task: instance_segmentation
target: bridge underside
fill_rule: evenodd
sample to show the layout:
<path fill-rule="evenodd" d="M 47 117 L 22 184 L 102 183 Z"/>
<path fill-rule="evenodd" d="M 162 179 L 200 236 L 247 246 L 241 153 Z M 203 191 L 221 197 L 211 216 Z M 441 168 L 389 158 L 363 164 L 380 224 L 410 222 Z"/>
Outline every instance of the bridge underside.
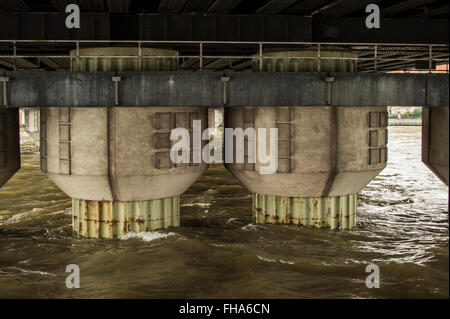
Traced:
<path fill-rule="evenodd" d="M 81 7 L 81 29 L 65 28 L 67 1 L 0 0 L 0 174 L 0 184 L 4 182 L 19 168 L 17 123 L 1 126 L 8 116 L 15 116 L 18 107 L 40 108 L 41 169 L 73 200 L 74 232 L 87 237 L 116 237 L 129 231 L 143 231 L 179 225 L 179 196 L 206 171 L 208 161 L 198 161 L 208 138 L 188 138 L 187 162 L 173 162 L 171 150 L 175 141 L 170 137 L 175 127 L 195 135 L 194 123 L 208 123 L 208 108 L 224 107 L 226 128 L 253 128 L 257 131 L 276 128 L 276 170 L 265 175 L 265 162 L 254 159 L 248 142 L 257 138 L 242 137 L 243 152 L 234 145 L 232 157 L 235 151 L 245 158 L 244 163 L 227 161 L 226 168 L 252 192 L 255 222 L 286 223 L 345 229 L 356 226 L 356 194 L 388 164 L 388 105 L 424 107 L 422 160 L 448 185 L 448 114 L 449 104 L 448 61 L 448 2 L 440 0 L 267 0 L 245 1 L 241 0 L 75 1 Z M 366 28 L 367 4 L 378 4 L 381 11 L 381 28 Z M 272 141 L 267 135 L 258 149 L 272 149 Z M 413 70 L 419 74 L 391 74 L 391 72 Z M 430 74 L 438 68 L 444 74 Z M 16 143 L 4 143 L 12 137 Z"/>
<path fill-rule="evenodd" d="M 65 27 L 67 1 L 57 0 L 0 0 L 0 70 L 70 70 L 70 61 L 62 56 L 77 48 L 99 47 L 99 43 L 75 42 L 70 41 L 105 41 L 100 46 L 113 46 L 118 45 L 107 41 L 156 41 L 141 46 L 156 47 L 177 50 L 181 57 L 180 70 L 251 71 L 251 55 L 259 53 L 258 43 L 264 42 L 264 50 L 299 50 L 312 47 L 317 49 L 318 43 L 329 44 L 358 55 L 359 60 L 358 72 L 381 72 L 402 69 L 434 69 L 436 64 L 441 64 L 448 60 L 448 2 L 444 0 L 376 0 L 349 1 L 311 0 L 205 0 L 107 1 L 99 0 L 70 2 L 79 4 L 81 12 L 81 29 L 69 29 Z M 367 15 L 365 9 L 368 4 L 377 4 L 380 8 L 381 28 L 366 29 L 365 22 Z M 193 57 L 200 54 L 210 56 L 201 61 Z M 434 47 L 430 53 L 429 44 L 441 44 L 445 47 Z M 121 46 L 138 46 L 138 43 L 120 43 Z M 40 42 L 44 40 L 55 41 L 51 45 Z M 15 40 L 34 40 L 27 43 Z M 179 41 L 179 43 L 168 43 L 164 41 Z M 292 43 L 305 43 L 303 47 Z M 275 45 L 268 42 L 285 43 Z M 201 49 L 198 42 L 204 42 Z M 422 60 L 433 58 L 432 62 Z M 210 41 L 223 43 L 205 43 Z"/>

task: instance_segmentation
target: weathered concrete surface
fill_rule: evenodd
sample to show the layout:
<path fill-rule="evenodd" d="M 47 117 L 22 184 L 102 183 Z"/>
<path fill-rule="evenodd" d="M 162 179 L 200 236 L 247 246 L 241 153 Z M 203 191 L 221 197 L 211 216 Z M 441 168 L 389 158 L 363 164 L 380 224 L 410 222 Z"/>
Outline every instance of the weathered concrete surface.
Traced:
<path fill-rule="evenodd" d="M 235 107 L 226 109 L 226 122 L 224 126 L 234 128 L 251 126 L 246 120 L 250 117 L 255 119 L 253 123 L 255 130 L 259 128 L 278 128 L 278 149 L 279 157 L 278 164 L 279 168 L 277 174 L 259 174 L 261 165 L 257 161 L 254 166 L 246 164 L 226 164 L 227 168 L 251 191 L 255 193 L 291 197 L 331 197 L 355 194 L 371 181 L 386 165 L 387 112 L 385 107 L 313 107 L 309 108 L 283 107 Z M 374 121 L 374 126 L 370 126 L 369 118 L 371 114 L 378 119 Z M 380 117 L 382 121 L 380 126 Z"/>
<path fill-rule="evenodd" d="M 449 185 L 449 107 L 433 108 L 424 107 L 422 114 L 422 161 L 447 185 Z"/>
<path fill-rule="evenodd" d="M 143 72 L 5 72 L 10 79 L 7 85 L 8 105 L 21 107 L 56 106 L 90 107 L 114 105 L 114 84 L 111 78 L 115 75 L 121 76 L 119 87 L 119 104 L 124 107 L 137 106 L 190 106 L 223 107 L 223 84 L 220 79 L 224 74 L 215 72 Z M 331 73 L 279 72 L 270 73 L 266 72 L 225 73 L 230 79 L 227 85 L 227 106 L 329 106 L 327 76 L 334 77 L 334 82 L 330 83 L 331 95 L 331 106 L 383 106 L 387 105 L 440 107 L 449 105 L 449 77 L 445 74 L 367 74 L 332 72 Z M 0 90 L 0 102 L 2 98 L 2 90 Z"/>
<path fill-rule="evenodd" d="M 7 182 L 20 168 L 20 151 L 19 128 L 18 108 L 8 108 L 8 109 L 0 107 L 0 186 Z"/>
<path fill-rule="evenodd" d="M 72 57 L 71 66 L 71 71 L 92 72 L 108 72 L 115 71 L 119 72 L 132 70 L 137 71 L 145 70 L 148 71 L 171 71 L 178 70 L 178 51 L 165 49 L 147 48 L 141 48 L 140 53 L 138 47 L 98 47 L 96 48 L 91 48 L 79 49 L 79 51 L 73 50 L 70 53 Z M 128 56 L 136 58 L 114 58 L 114 56 Z M 159 56 L 156 58 L 147 58 L 150 56 Z"/>
<path fill-rule="evenodd" d="M 268 59 L 262 59 L 262 70 L 260 67 L 260 59 L 256 59 L 260 55 L 254 55 L 255 58 L 252 62 L 253 71 L 272 72 L 318 72 L 322 71 L 331 72 L 356 72 L 357 63 L 356 62 L 357 55 L 353 53 L 344 50 L 338 51 L 329 46 L 326 50 L 322 49 L 320 53 L 320 65 L 319 65 L 317 49 L 313 48 L 309 50 L 295 51 L 286 51 L 264 52 L 262 57 L 272 57 Z M 298 57 L 307 58 L 305 59 L 299 59 Z M 338 60 L 332 58 L 340 58 Z"/>
<path fill-rule="evenodd" d="M 174 144 L 169 138 L 171 129 L 177 127 L 189 128 L 189 123 L 194 118 L 202 121 L 202 131 L 207 126 L 207 109 L 201 107 L 171 108 L 167 107 L 139 108 L 130 109 L 122 108 L 51 108 L 41 109 L 41 118 L 46 120 L 42 130 L 41 143 L 42 169 L 62 190 L 72 198 L 102 201 L 133 201 L 157 199 L 179 196 L 205 172 L 207 165 L 203 163 L 195 166 L 186 165 L 174 166 L 169 157 L 170 146 Z"/>

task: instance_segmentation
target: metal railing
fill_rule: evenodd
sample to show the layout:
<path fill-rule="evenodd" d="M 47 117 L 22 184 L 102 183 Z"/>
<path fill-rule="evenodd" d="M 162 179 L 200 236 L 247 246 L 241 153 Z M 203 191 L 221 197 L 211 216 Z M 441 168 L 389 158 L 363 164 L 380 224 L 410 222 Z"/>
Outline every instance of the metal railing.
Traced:
<path fill-rule="evenodd" d="M 158 41 L 144 40 L 140 41 L 126 40 L 121 41 L 105 40 L 0 40 L 0 61 L 3 60 L 12 70 L 25 69 L 33 69 L 32 65 L 28 67 L 20 64 L 21 59 L 37 59 L 37 69 L 42 59 L 67 59 L 71 66 L 74 59 L 78 65 L 81 58 L 104 58 L 119 59 L 126 58 L 140 60 L 144 59 L 175 58 L 184 62 L 191 59 L 195 60 L 193 69 L 199 70 L 218 69 L 208 67 L 212 60 L 222 59 L 229 60 L 229 66 L 224 67 L 230 71 L 243 69 L 239 65 L 248 67 L 253 63 L 259 71 L 263 71 L 264 59 L 302 59 L 316 62 L 317 73 L 321 71 L 321 66 L 325 60 L 353 60 L 358 62 L 358 72 L 382 72 L 394 70 L 404 70 L 414 68 L 419 60 L 426 66 L 420 69 L 429 72 L 434 71 L 435 65 L 449 64 L 449 46 L 445 44 L 352 43 L 306 42 L 260 42 L 238 41 Z M 127 46 L 137 48 L 137 55 L 116 55 L 112 56 L 86 55 L 80 56 L 80 49 L 105 45 L 114 46 Z M 183 54 L 158 56 L 154 55 L 145 55 L 143 47 L 161 47 L 188 52 Z M 315 56 L 295 55 L 281 57 L 265 56 L 266 52 L 279 51 L 301 51 L 303 50 L 312 50 L 316 52 Z M 55 45 L 62 46 L 61 51 L 73 50 L 75 54 L 57 54 L 47 53 L 43 54 L 29 53 L 33 48 L 42 51 L 55 49 Z M 214 46 L 221 46 L 222 52 L 233 51 L 238 47 L 245 47 L 246 54 L 212 54 L 210 48 Z M 356 53 L 356 57 L 328 56 L 321 55 L 324 50 L 351 52 Z M 448 67 L 440 72 L 449 72 Z M 183 67 L 180 69 L 189 69 L 189 67 Z M 187 45 L 190 50 L 185 50 Z"/>
<path fill-rule="evenodd" d="M 405 119 L 392 118 L 388 119 L 388 125 L 391 126 L 421 126 L 422 124 L 422 120 L 421 118 L 413 119 Z"/>

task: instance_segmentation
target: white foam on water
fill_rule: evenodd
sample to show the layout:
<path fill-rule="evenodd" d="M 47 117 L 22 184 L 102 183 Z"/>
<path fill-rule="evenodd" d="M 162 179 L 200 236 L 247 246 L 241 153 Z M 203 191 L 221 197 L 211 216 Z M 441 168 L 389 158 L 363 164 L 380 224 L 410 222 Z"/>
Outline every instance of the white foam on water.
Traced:
<path fill-rule="evenodd" d="M 277 260 L 273 259 L 271 259 L 259 256 L 260 255 L 257 255 L 258 259 L 259 259 L 266 262 L 277 262 Z"/>
<path fill-rule="evenodd" d="M 120 237 L 121 240 L 136 239 L 140 239 L 146 242 L 150 242 L 154 240 L 161 239 L 165 239 L 172 236 L 175 236 L 175 233 L 162 233 L 155 231 L 150 231 L 148 232 L 138 232 L 140 233 L 132 232 L 128 233 Z"/>
<path fill-rule="evenodd" d="M 251 231 L 256 231 L 258 230 L 258 226 L 253 224 L 249 224 L 247 225 L 242 227 L 242 230 Z"/>
<path fill-rule="evenodd" d="M 283 264 L 287 264 L 292 265 L 295 263 L 290 261 L 285 261 L 280 259 L 278 261 Z"/>
<path fill-rule="evenodd" d="M 258 259 L 259 259 L 266 262 L 280 262 L 278 263 L 293 265 L 294 263 L 295 262 L 287 261 L 280 259 L 279 260 L 267 258 L 257 255 Z"/>
<path fill-rule="evenodd" d="M 234 218 L 229 218 L 226 223 L 229 224 L 231 223 L 239 220 L 240 219 L 236 218 L 232 217 Z"/>
<path fill-rule="evenodd" d="M 182 204 L 181 207 L 190 207 L 197 206 L 203 208 L 209 208 L 211 205 L 211 203 L 185 203 L 187 204 Z"/>
<path fill-rule="evenodd" d="M 6 267 L 8 268 L 15 271 L 20 271 L 21 273 L 30 274 L 34 274 L 46 276 L 51 276 L 55 277 L 57 275 L 47 272 L 44 271 L 30 270 L 18 267 L 13 266 L 11 267 Z"/>

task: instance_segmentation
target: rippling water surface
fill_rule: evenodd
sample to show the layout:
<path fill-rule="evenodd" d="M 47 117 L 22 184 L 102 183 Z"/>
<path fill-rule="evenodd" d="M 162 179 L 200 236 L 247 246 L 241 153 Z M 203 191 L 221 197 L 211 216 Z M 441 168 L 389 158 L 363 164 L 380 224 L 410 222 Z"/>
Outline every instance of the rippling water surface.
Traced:
<path fill-rule="evenodd" d="M 205 175 L 182 196 L 181 228 L 162 231 L 127 235 L 119 240 L 87 240 L 71 236 L 71 200 L 39 171 L 39 155 L 35 153 L 22 153 L 22 169 L 0 191 L 0 297 L 51 298 L 133 298 L 399 298 L 448 298 L 449 281 L 448 242 L 448 188 L 431 173 L 420 160 L 420 127 L 389 127 L 389 162 L 387 168 L 359 194 L 357 229 L 350 231 L 332 231 L 285 225 L 253 225 L 250 193 L 221 166 L 212 166 Z M 380 266 L 381 288 L 368 290 L 365 285 L 365 267 L 369 262 Z M 68 264 L 79 264 L 81 275 L 81 289 L 67 289 L 65 285 L 65 269 Z"/>

